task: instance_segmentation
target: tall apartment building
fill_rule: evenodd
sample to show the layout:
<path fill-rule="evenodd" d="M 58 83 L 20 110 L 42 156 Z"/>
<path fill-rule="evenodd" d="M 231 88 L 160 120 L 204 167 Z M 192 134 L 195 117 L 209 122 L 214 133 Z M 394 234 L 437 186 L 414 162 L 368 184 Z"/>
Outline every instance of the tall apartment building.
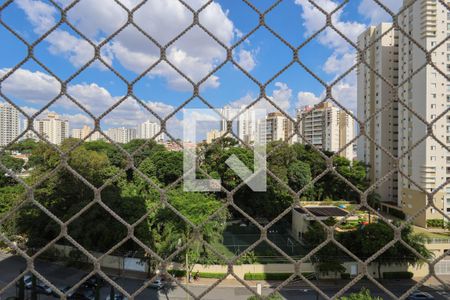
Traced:
<path fill-rule="evenodd" d="M 334 106 L 328 102 L 324 102 L 314 108 L 311 106 L 305 106 L 297 110 L 297 119 L 299 122 L 299 130 L 303 138 L 298 139 L 300 143 L 308 143 L 313 145 L 319 149 L 328 151 L 337 152 L 343 148 L 345 148 L 338 154 L 350 160 L 353 160 L 353 143 L 349 144 L 354 137 L 354 121 L 352 117 L 348 115 L 345 111 Z"/>
<path fill-rule="evenodd" d="M 78 129 L 72 129 L 71 132 L 71 137 L 74 138 L 80 139 L 84 139 L 89 142 L 90 141 L 106 140 L 105 139 L 105 137 L 97 131 L 93 132 L 90 136 L 89 134 L 91 133 L 93 129 L 90 127 L 86 125 L 84 125 L 81 129 L 77 128 Z M 89 136 L 86 140 L 86 138 L 89 135 Z"/>
<path fill-rule="evenodd" d="M 138 125 L 136 134 L 138 139 L 156 139 L 154 140 L 160 142 L 164 140 L 164 134 L 160 134 L 157 136 L 161 129 L 160 125 L 156 122 L 153 122 L 149 120 L 145 122 Z"/>
<path fill-rule="evenodd" d="M 12 106 L 8 104 L 0 104 L 0 147 L 4 147 L 14 140 L 19 135 L 20 131 L 20 119 L 18 110 Z"/>
<path fill-rule="evenodd" d="M 69 123 L 67 119 L 63 119 L 57 114 L 53 113 L 49 113 L 46 118 L 40 119 L 35 120 L 33 124 L 34 128 L 40 135 L 44 137 L 50 142 L 54 144 L 59 145 L 66 139 L 69 137 Z"/>
<path fill-rule="evenodd" d="M 292 139 L 289 139 L 293 133 L 293 128 L 294 124 L 284 115 L 280 112 L 272 112 L 267 115 L 265 120 L 266 121 L 260 124 L 265 124 L 265 130 L 260 130 L 261 133 L 265 135 L 265 141 L 268 143 L 274 141 L 283 141 L 292 142 Z M 264 138 L 260 138 L 262 141 Z"/>
<path fill-rule="evenodd" d="M 136 135 L 137 131 L 135 128 L 128 128 L 122 127 L 120 128 L 111 128 L 106 131 L 106 135 L 113 141 L 117 143 L 122 143 L 124 144 L 129 142 L 134 139 L 136 139 Z"/>
<path fill-rule="evenodd" d="M 407 81 L 399 90 L 399 97 L 428 122 L 434 122 L 435 118 L 445 111 L 450 103 L 450 84 L 446 78 L 438 73 L 430 64 L 410 78 L 427 61 L 424 53 L 406 35 L 399 33 L 399 81 Z M 427 51 L 431 50 L 447 38 L 450 33 L 450 16 L 448 11 L 439 1 L 417 1 L 408 7 L 399 18 L 399 23 L 405 31 Z M 450 154 L 432 138 L 428 138 L 415 147 L 400 163 L 400 167 L 405 174 L 424 189 L 430 191 L 440 186 L 450 177 Z M 409 110 L 399 106 L 399 148 L 402 153 L 409 149 L 427 133 L 427 126 L 416 118 Z M 427 204 L 427 200 L 425 194 L 406 178 L 399 176 L 399 204 L 407 215 L 412 215 Z M 448 75 L 450 71 L 450 44 L 448 41 L 431 54 L 431 58 L 435 65 Z M 448 114 L 433 124 L 433 131 L 436 137 L 450 145 L 450 114 Z M 433 199 L 436 206 L 446 212 L 450 214 L 450 189 L 446 187 L 438 192 Z M 425 225 L 427 219 L 442 219 L 441 215 L 433 208 L 428 208 L 425 214 L 421 214 L 416 221 L 421 225 Z M 404 5 L 410 4 L 412 0 L 405 0 Z"/>
<path fill-rule="evenodd" d="M 434 120 L 450 105 L 450 82 L 430 65 L 422 68 L 426 61 L 426 55 L 411 39 L 415 40 L 424 50 L 429 51 L 446 39 L 450 32 L 450 16 L 448 10 L 436 0 L 417 1 L 404 0 L 404 9 L 398 20 L 400 26 L 410 37 L 401 32 L 392 30 L 366 51 L 366 62 L 381 75 L 394 83 L 402 83 L 398 90 L 398 98 L 427 122 L 437 121 L 433 124 L 433 134 L 442 141 L 450 143 L 450 115 Z M 366 125 L 366 131 L 376 142 L 396 155 L 405 155 L 399 163 L 399 168 L 406 176 L 400 174 L 382 185 L 379 191 L 383 201 L 394 202 L 408 216 L 413 216 L 427 205 L 427 196 L 421 189 L 431 191 L 443 184 L 450 178 L 450 154 L 434 140 L 430 137 L 418 143 L 427 133 L 427 126 L 408 109 L 399 103 L 390 105 Z M 358 72 L 358 117 L 363 119 L 390 101 L 396 94 L 384 85 L 382 81 L 361 63 Z M 358 157 L 370 164 L 372 170 L 370 175 L 373 181 L 388 172 L 393 164 L 373 143 L 358 143 Z M 450 70 L 450 43 L 446 42 L 431 54 L 431 58 L 435 65 L 447 74 Z M 359 37 L 359 45 L 370 45 L 370 39 L 375 40 L 391 25 L 382 23 L 378 27 L 370 28 Z M 434 204 L 445 212 L 450 214 L 450 188 L 446 187 L 434 195 Z M 427 219 L 444 219 L 434 208 L 429 208 L 415 219 L 415 224 L 425 228 Z M 414 182 L 422 188 L 417 187 Z"/>
<path fill-rule="evenodd" d="M 213 141 L 219 138 L 223 135 L 225 134 L 225 132 L 217 130 L 218 129 L 212 129 L 206 133 L 206 143 L 209 144 L 213 143 Z"/>
<path fill-rule="evenodd" d="M 246 106 L 241 106 L 240 110 L 243 112 L 238 116 L 238 121 L 237 125 L 238 135 L 239 139 L 243 141 L 248 144 L 255 142 L 256 136 L 256 114 L 254 108 L 246 109 Z"/>
<path fill-rule="evenodd" d="M 232 112 L 233 112 L 234 109 L 229 106 L 224 106 L 223 108 L 219 110 L 225 119 L 222 119 L 220 125 L 220 131 L 226 131 L 227 129 L 227 120 L 229 120 L 234 116 Z"/>
<path fill-rule="evenodd" d="M 73 129 L 71 131 L 71 137 L 73 138 L 82 139 L 86 139 L 86 138 L 92 131 L 91 127 L 84 125 L 80 130 L 79 128 Z"/>
<path fill-rule="evenodd" d="M 358 45 L 361 49 L 365 49 L 363 59 L 366 64 L 359 64 L 357 72 L 357 96 L 358 100 L 357 111 L 358 120 L 369 120 L 366 124 L 365 133 L 377 143 L 373 143 L 364 136 L 357 141 L 357 159 L 369 165 L 370 178 L 372 185 L 393 169 L 393 161 L 378 145 L 382 146 L 397 158 L 398 152 L 398 105 L 396 99 L 396 89 L 392 89 L 384 80 L 396 86 L 398 82 L 398 32 L 392 28 L 392 23 L 382 23 L 377 26 L 371 26 L 358 37 Z M 397 202 L 398 188 L 397 172 L 377 188 L 377 192 L 386 202 Z M 384 108 L 382 112 L 372 115 Z"/>

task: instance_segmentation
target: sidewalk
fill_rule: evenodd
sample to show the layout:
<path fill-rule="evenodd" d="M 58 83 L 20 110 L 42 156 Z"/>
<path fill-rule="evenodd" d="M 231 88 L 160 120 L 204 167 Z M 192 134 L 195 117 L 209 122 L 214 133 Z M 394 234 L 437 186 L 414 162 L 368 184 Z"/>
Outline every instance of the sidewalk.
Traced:
<path fill-rule="evenodd" d="M 323 288 L 332 288 L 343 287 L 350 282 L 350 280 L 336 279 L 329 280 L 311 280 L 312 283 L 318 287 Z M 422 278 L 415 278 L 411 280 L 382 280 L 381 284 L 387 287 L 397 287 L 401 286 L 406 287 L 410 287 L 416 284 Z M 148 279 L 145 273 L 138 272 L 130 272 L 130 271 L 119 273 L 115 270 L 104 270 L 108 275 L 114 277 L 118 276 L 142 280 Z M 272 281 L 262 280 L 254 281 L 244 280 L 245 283 L 252 288 L 257 286 L 257 284 L 261 284 L 263 288 L 275 288 L 284 282 L 282 281 Z M 196 280 L 191 279 L 188 286 L 208 287 L 216 283 L 219 279 L 200 278 Z M 313 289 L 308 283 L 302 280 L 295 280 L 286 285 L 284 289 Z M 218 285 L 222 287 L 231 287 L 235 288 L 240 287 L 244 287 L 236 278 L 222 280 Z M 445 287 L 433 277 L 427 280 L 424 285 L 439 290 L 445 290 Z M 354 286 L 370 286 L 375 285 L 371 280 L 364 279 L 357 282 Z M 450 276 L 440 276 L 441 280 L 450 285 Z M 183 278 L 178 278 L 179 282 L 185 284 L 186 280 L 183 276 Z"/>

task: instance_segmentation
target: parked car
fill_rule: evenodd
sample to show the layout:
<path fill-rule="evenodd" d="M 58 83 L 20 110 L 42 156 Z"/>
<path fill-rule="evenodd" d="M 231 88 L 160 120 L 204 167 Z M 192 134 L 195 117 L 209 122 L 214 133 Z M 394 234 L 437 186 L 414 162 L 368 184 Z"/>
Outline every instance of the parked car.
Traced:
<path fill-rule="evenodd" d="M 36 280 L 36 292 L 40 294 L 44 294 L 48 295 L 52 294 L 52 289 L 44 283 L 37 279 Z M 25 288 L 28 289 L 32 289 L 32 275 L 25 275 L 23 278 Z M 16 282 L 16 286 L 19 286 L 19 282 Z"/>
<path fill-rule="evenodd" d="M 36 284 L 36 291 L 38 294 L 42 294 L 49 295 L 53 292 L 51 288 L 44 283 L 39 281 Z"/>
<path fill-rule="evenodd" d="M 69 291 L 71 287 L 69 286 L 57 286 L 58 290 L 65 294 L 65 292 L 66 294 L 68 290 Z M 61 297 L 55 292 L 57 291 L 52 291 L 52 295 L 57 298 Z M 70 293 L 66 296 L 70 297 L 73 293 Z"/>
<path fill-rule="evenodd" d="M 32 276 L 30 275 L 25 275 L 23 278 L 25 288 L 30 289 L 31 289 L 32 285 Z M 19 282 L 20 281 L 16 282 L 16 286 L 19 286 Z"/>
<path fill-rule="evenodd" d="M 128 300 L 128 298 L 123 295 L 124 294 L 118 293 L 117 292 L 114 294 L 114 298 L 113 300 Z M 106 298 L 106 300 L 111 300 L 110 298 L 111 298 L 109 294 Z"/>
<path fill-rule="evenodd" d="M 432 295 L 426 292 L 419 291 L 415 291 L 417 292 L 414 292 L 410 295 L 409 295 L 407 299 L 412 300 L 430 300 L 435 299 Z"/>
<path fill-rule="evenodd" d="M 156 278 L 154 281 L 149 284 L 149 287 L 159 289 L 157 290 L 164 288 L 166 284 L 166 281 L 164 279 L 160 278 Z"/>
<path fill-rule="evenodd" d="M 67 299 L 74 300 L 94 300 L 95 298 L 95 291 L 92 289 L 84 287 L 79 287 L 74 293 L 70 295 L 68 295 Z"/>
<path fill-rule="evenodd" d="M 94 274 L 85 281 L 82 285 L 82 286 L 87 288 L 94 289 L 98 287 L 102 287 L 105 283 L 105 280 L 100 276 L 96 274 Z"/>

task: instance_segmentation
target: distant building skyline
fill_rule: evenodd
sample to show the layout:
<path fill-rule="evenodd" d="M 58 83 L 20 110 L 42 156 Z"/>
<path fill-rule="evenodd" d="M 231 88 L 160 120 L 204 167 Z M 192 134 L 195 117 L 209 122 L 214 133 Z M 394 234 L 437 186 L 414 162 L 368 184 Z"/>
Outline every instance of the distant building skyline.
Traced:
<path fill-rule="evenodd" d="M 139 139 L 154 139 L 157 141 L 163 141 L 164 139 L 164 133 L 158 134 L 161 130 L 161 127 L 159 123 L 153 122 L 149 120 L 146 121 L 138 125 L 137 128 L 136 137 Z"/>
<path fill-rule="evenodd" d="M 303 138 L 299 137 L 297 142 L 311 144 L 321 150 L 329 151 L 339 153 L 338 155 L 346 158 L 350 160 L 354 159 L 353 143 L 350 143 L 355 136 L 354 131 L 354 120 L 346 111 L 335 106 L 328 102 L 324 102 L 315 107 L 309 106 L 305 106 L 297 110 L 297 119 L 299 122 L 299 131 Z"/>
<path fill-rule="evenodd" d="M 20 120 L 19 111 L 14 107 L 9 104 L 4 104 L 0 103 L 0 147 L 4 147 L 13 141 L 20 133 Z"/>
<path fill-rule="evenodd" d="M 33 124 L 34 129 L 43 137 L 51 143 L 56 145 L 60 145 L 65 139 L 69 138 L 69 120 L 61 118 L 58 114 L 54 113 L 48 113 L 46 118 L 36 119 Z"/>

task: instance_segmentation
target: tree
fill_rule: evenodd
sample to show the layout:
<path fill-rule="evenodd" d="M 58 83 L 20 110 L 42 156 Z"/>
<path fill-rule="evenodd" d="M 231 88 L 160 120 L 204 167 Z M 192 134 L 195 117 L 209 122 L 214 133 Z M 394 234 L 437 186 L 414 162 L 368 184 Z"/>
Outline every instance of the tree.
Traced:
<path fill-rule="evenodd" d="M 45 172 L 54 169 L 58 165 L 60 161 L 60 156 L 51 146 L 46 143 L 42 142 L 38 142 L 36 146 L 32 149 L 31 154 L 29 158 L 28 164 L 30 168 L 38 168 L 37 172 Z"/>
<path fill-rule="evenodd" d="M 340 300 L 382 300 L 382 298 L 380 297 L 373 297 L 368 289 L 362 289 L 361 291 L 357 293 L 353 293 L 348 296 L 341 297 Z"/>
<path fill-rule="evenodd" d="M 23 167 L 24 167 L 25 161 L 22 159 L 16 158 L 9 155 L 2 155 L 0 158 L 1 163 L 8 169 L 14 173 L 17 174 L 21 172 Z M 17 183 L 14 179 L 3 170 L 3 168 L 0 168 L 0 186 L 13 185 Z"/>
<path fill-rule="evenodd" d="M 135 139 L 126 144 L 123 145 L 124 149 L 130 154 L 135 153 L 133 157 L 135 166 L 138 167 L 145 158 L 150 157 L 153 153 L 158 152 L 164 151 L 165 149 L 163 145 L 158 144 L 153 140 Z"/>
<path fill-rule="evenodd" d="M 151 238 L 149 241 L 150 248 L 155 249 L 160 255 L 169 255 L 188 242 L 194 235 L 193 228 L 169 208 L 158 209 L 155 215 L 150 221 Z M 168 196 L 168 202 L 186 218 L 194 224 L 199 225 L 218 210 L 223 204 L 211 195 L 206 195 L 201 193 L 185 192 L 178 190 L 172 190 Z M 225 229 L 226 211 L 223 211 L 214 218 L 208 222 L 201 228 L 200 239 L 212 244 L 221 240 L 223 231 Z M 178 259 L 184 263 L 184 255 L 188 254 L 191 269 L 195 263 L 212 263 L 218 261 L 212 252 L 196 239 L 182 254 Z M 158 203 L 151 203 L 148 205 L 158 206 Z"/>
<path fill-rule="evenodd" d="M 311 172 L 309 164 L 306 163 L 301 161 L 294 161 L 288 168 L 288 181 L 289 185 L 293 190 L 297 192 L 299 191 L 309 183 L 310 183 L 312 179 L 311 176 Z"/>
<path fill-rule="evenodd" d="M 23 140 L 22 140 L 13 144 L 10 148 L 11 151 L 16 151 L 24 154 L 28 154 L 32 153 L 35 148 L 37 147 L 39 142 L 35 141 L 34 139 L 28 138 Z"/>
<path fill-rule="evenodd" d="M 0 187 L 0 217 L 5 213 L 7 213 L 14 206 L 25 197 L 23 196 L 25 189 L 20 185 L 11 185 L 9 186 Z M 16 234 L 16 216 L 14 215 L 8 218 L 2 225 L 2 232 L 8 236 Z"/>
<path fill-rule="evenodd" d="M 168 185 L 176 180 L 183 175 L 183 153 L 175 151 L 156 151 L 150 158 L 155 166 L 155 176 L 164 186 Z"/>
<path fill-rule="evenodd" d="M 86 142 L 82 145 L 88 150 L 106 154 L 111 164 L 112 165 L 119 168 L 124 168 L 126 164 L 126 159 L 124 153 L 116 146 L 103 140 L 97 140 L 99 141 Z"/>
<path fill-rule="evenodd" d="M 392 228 L 383 222 L 371 223 L 354 231 L 341 233 L 338 240 L 355 255 L 364 260 L 370 257 L 383 247 L 394 239 L 394 233 Z M 374 260 L 378 268 L 378 277 L 381 278 L 381 266 L 397 264 L 398 265 L 407 264 L 416 265 L 424 262 L 401 243 L 397 242 L 385 251 Z M 414 249 L 426 259 L 431 258 L 432 254 L 425 246 L 426 238 L 422 235 L 413 233 L 411 226 L 407 226 L 401 231 L 402 240 Z"/>
<path fill-rule="evenodd" d="M 95 198 L 92 189 L 66 169 L 63 169 L 47 179 L 35 189 L 34 198 L 45 207 L 62 220 L 66 221 Z M 69 165 L 88 181 L 96 186 L 100 186 L 113 174 L 119 172 L 119 170 L 112 170 L 108 158 L 104 153 L 88 150 L 82 145 L 70 152 L 68 160 Z M 28 206 L 20 211 L 17 224 L 19 231 L 28 237 L 28 246 L 33 248 L 42 246 L 57 235 L 60 229 L 57 223 L 50 221 L 48 216 L 42 211 L 34 206 Z M 38 158 L 35 160 L 40 162 L 32 173 L 30 180 L 35 181 L 39 180 L 57 165 L 59 158 L 59 154 L 51 148 L 39 145 L 43 151 L 40 158 L 36 152 L 32 154 Z M 103 222 L 98 222 L 101 215 L 97 214 L 97 220 L 95 217 L 89 218 L 93 214 L 94 208 L 82 215 L 93 222 L 80 227 L 86 229 L 110 228 L 113 230 L 112 226 L 108 227 L 107 222 L 111 222 L 111 219 L 105 218 Z M 77 141 L 71 140 L 67 140 L 60 147 L 66 151 Z M 100 243 L 102 238 L 95 238 L 94 241 Z M 109 186 L 103 190 L 103 193 L 108 193 Z M 97 221 L 99 226 L 94 226 Z M 80 232 L 82 238 L 84 232 Z M 102 227 L 102 223 L 107 226 Z"/>
<path fill-rule="evenodd" d="M 319 273 L 324 274 L 335 273 L 341 273 L 345 272 L 345 268 L 342 263 L 345 261 L 345 257 L 342 257 L 342 251 L 333 243 L 329 243 L 324 246 L 317 252 L 313 255 L 312 260 L 316 267 Z M 322 243 L 326 240 L 326 231 L 324 227 L 319 223 L 313 221 L 308 228 L 304 235 L 304 240 L 309 250 L 312 250 Z M 336 222 L 335 218 L 330 218 L 326 220 L 325 219 L 324 224 L 328 226 L 333 226 Z"/>

